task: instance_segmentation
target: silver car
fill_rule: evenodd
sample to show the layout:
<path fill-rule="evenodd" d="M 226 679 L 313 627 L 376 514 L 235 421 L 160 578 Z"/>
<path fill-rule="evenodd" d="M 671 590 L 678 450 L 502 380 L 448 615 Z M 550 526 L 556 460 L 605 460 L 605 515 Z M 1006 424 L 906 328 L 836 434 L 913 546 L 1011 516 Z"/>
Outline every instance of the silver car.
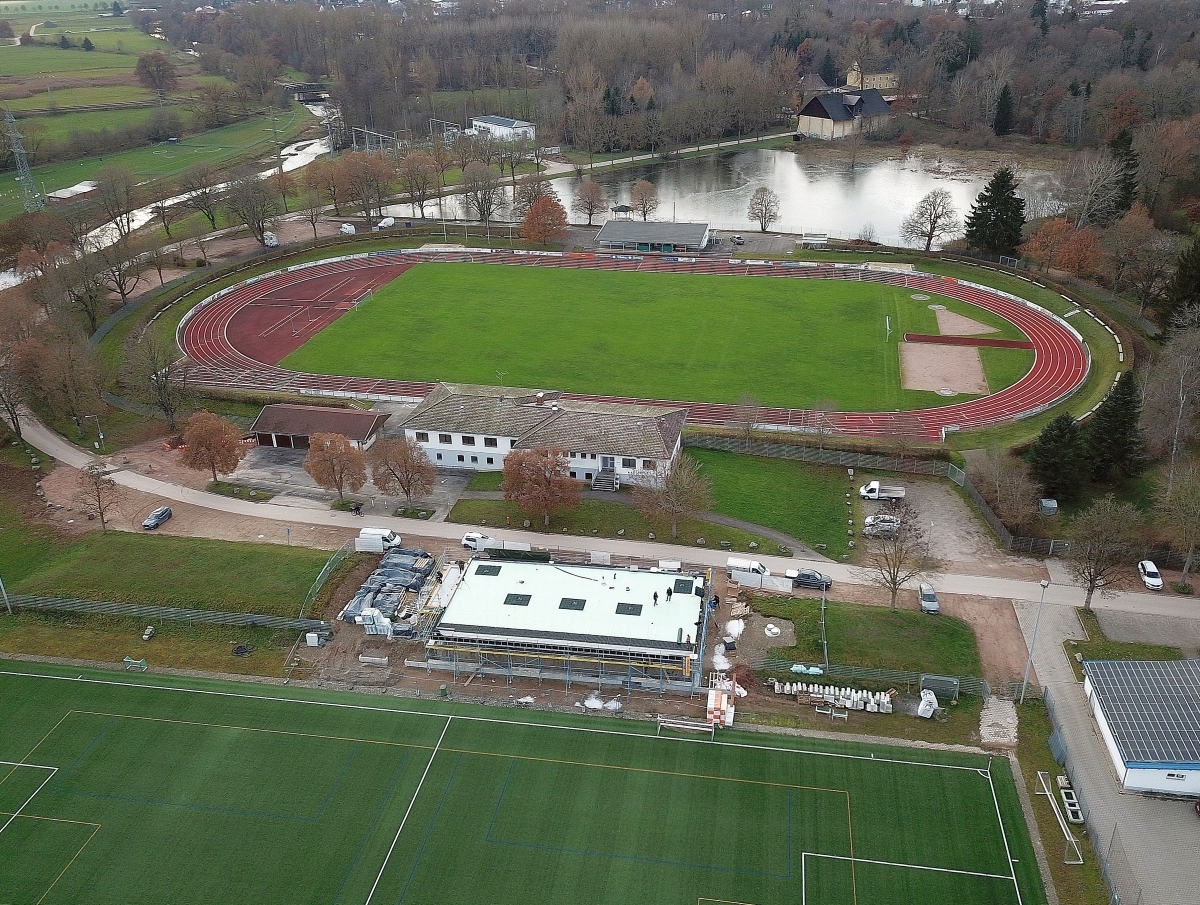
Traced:
<path fill-rule="evenodd" d="M 938 614 L 940 611 L 940 605 L 935 590 L 931 584 L 927 583 L 921 583 L 919 587 L 919 594 L 920 608 L 922 613 L 931 614 Z"/>

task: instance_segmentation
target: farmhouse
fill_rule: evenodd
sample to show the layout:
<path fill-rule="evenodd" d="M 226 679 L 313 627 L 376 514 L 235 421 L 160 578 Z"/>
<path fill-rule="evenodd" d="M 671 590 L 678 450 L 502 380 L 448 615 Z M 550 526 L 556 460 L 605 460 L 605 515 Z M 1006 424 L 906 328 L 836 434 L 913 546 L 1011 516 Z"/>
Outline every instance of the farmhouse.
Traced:
<path fill-rule="evenodd" d="M 1083 665 L 1085 674 L 1084 691 L 1121 784 L 1124 790 L 1195 796 L 1200 795 L 1200 659 L 1177 661 L 1086 661 Z"/>
<path fill-rule="evenodd" d="M 493 138 L 500 141 L 514 141 L 521 138 L 531 141 L 535 140 L 536 131 L 535 126 L 531 123 L 506 117 L 489 115 L 471 118 L 471 127 L 467 134 L 488 134 Z"/>
<path fill-rule="evenodd" d="M 889 71 L 879 72 L 864 72 L 859 62 L 855 61 L 847 73 L 846 87 L 859 90 L 872 89 L 883 91 L 893 90 L 899 87 L 899 73 Z"/>
<path fill-rule="evenodd" d="M 613 250 L 672 253 L 682 251 L 699 251 L 705 248 L 709 241 L 709 223 L 694 223 L 624 220 L 608 220 L 596 235 L 596 244 L 602 248 Z"/>
<path fill-rule="evenodd" d="M 641 483 L 658 468 L 669 468 L 680 447 L 686 409 L 605 403 L 564 399 L 561 392 L 440 383 L 401 424 L 405 436 L 423 446 L 435 466 L 499 472 L 510 450 L 555 445 L 570 451 L 570 477 L 591 482 L 594 489 L 618 489 L 620 482 Z"/>
<path fill-rule="evenodd" d="M 845 92 L 833 92 L 816 96 L 806 104 L 799 114 L 796 135 L 827 140 L 839 139 L 859 132 L 870 134 L 889 120 L 894 115 L 890 106 L 884 99 L 877 89 L 870 88 L 857 93 Z"/>
<path fill-rule="evenodd" d="M 701 574 L 628 569 L 604 565 L 581 565 L 474 558 L 469 562 L 425 645 L 428 668 L 545 678 L 583 678 L 593 685 L 600 681 L 632 687 L 689 688 L 698 677 L 705 577 Z"/>
<path fill-rule="evenodd" d="M 250 429 L 261 447 L 309 449 L 309 438 L 315 433 L 334 433 L 346 436 L 357 449 L 366 450 L 374 443 L 381 428 L 390 415 L 354 409 L 280 404 L 272 404 L 264 407 Z"/>

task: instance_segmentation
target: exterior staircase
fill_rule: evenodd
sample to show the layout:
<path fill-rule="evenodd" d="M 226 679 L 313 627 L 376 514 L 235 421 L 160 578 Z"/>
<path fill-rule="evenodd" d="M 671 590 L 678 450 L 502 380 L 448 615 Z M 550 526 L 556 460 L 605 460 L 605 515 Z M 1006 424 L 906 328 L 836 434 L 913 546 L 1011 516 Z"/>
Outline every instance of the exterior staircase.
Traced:
<path fill-rule="evenodd" d="M 615 492 L 619 491 L 620 485 L 619 480 L 614 470 L 606 469 L 598 472 L 592 480 L 590 488 L 594 491 L 600 491 Z"/>

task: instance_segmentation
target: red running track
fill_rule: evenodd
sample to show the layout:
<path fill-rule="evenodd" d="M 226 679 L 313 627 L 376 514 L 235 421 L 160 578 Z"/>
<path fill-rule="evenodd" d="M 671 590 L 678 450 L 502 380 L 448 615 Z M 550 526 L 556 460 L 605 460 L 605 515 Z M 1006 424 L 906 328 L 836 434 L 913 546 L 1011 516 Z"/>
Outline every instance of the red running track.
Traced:
<path fill-rule="evenodd" d="M 992 312 L 1016 325 L 1028 338 L 1036 354 L 1032 369 L 1012 386 L 989 396 L 939 407 L 900 413 L 821 412 L 765 407 L 756 412 L 756 423 L 794 430 L 826 430 L 844 434 L 940 438 L 945 428 L 971 429 L 1008 422 L 1044 409 L 1075 392 L 1085 381 L 1090 365 L 1090 353 L 1069 326 L 1041 310 L 991 290 L 939 276 L 866 270 L 848 266 L 577 254 L 561 256 L 479 251 L 431 255 L 411 252 L 386 253 L 307 266 L 248 282 L 195 308 L 179 327 L 178 342 L 188 358 L 189 380 L 199 385 L 288 394 L 420 399 L 433 387 L 433 383 L 320 375 L 286 370 L 276 365 L 283 356 L 349 309 L 364 295 L 387 283 L 415 263 L 431 261 L 469 261 L 509 265 L 873 281 L 956 298 Z M 565 394 L 565 398 L 684 407 L 692 423 L 725 424 L 738 421 L 737 405 L 575 394 Z"/>

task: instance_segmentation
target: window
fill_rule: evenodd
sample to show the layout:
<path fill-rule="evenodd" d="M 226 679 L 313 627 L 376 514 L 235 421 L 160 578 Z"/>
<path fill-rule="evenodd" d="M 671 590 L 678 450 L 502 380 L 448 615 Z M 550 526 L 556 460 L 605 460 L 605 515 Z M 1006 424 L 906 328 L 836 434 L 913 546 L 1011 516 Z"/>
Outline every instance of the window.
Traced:
<path fill-rule="evenodd" d="M 570 471 L 570 476 L 572 479 L 576 479 L 578 474 L 574 471 Z"/>
<path fill-rule="evenodd" d="M 486 462 L 490 465 L 494 464 L 494 462 L 493 457 L 487 457 Z"/>
<path fill-rule="evenodd" d="M 1186 780 L 1186 774 L 1182 773 L 1169 772 L 1165 775 L 1168 780 L 1176 780 L 1181 781 Z"/>
<path fill-rule="evenodd" d="M 622 468 L 629 469 L 636 469 L 636 459 L 632 458 L 622 458 L 621 462 Z"/>
<path fill-rule="evenodd" d="M 457 461 L 461 463 L 465 461 L 464 455 L 460 454 L 458 455 L 457 456 Z"/>
<path fill-rule="evenodd" d="M 475 446 L 475 437 L 470 435 L 462 435 L 462 444 L 465 446 Z"/>
<path fill-rule="evenodd" d="M 589 455 L 591 460 L 596 460 L 597 458 L 597 454 L 593 453 Z"/>
<path fill-rule="evenodd" d="M 622 603 L 617 603 L 616 615 L 623 615 L 640 616 L 642 611 L 642 604 Z"/>
<path fill-rule="evenodd" d="M 504 605 L 521 606 L 528 606 L 531 599 L 531 595 L 510 593 L 506 597 L 504 601 Z"/>
<path fill-rule="evenodd" d="M 442 453 L 438 452 L 440 453 L 436 453 L 436 460 L 438 461 L 442 461 L 443 455 L 442 457 Z"/>
<path fill-rule="evenodd" d="M 510 449 L 515 448 L 516 443 L 516 439 L 510 439 Z"/>
<path fill-rule="evenodd" d="M 484 437 L 484 446 L 488 448 L 498 448 L 498 442 L 497 438 L 489 437 Z"/>
<path fill-rule="evenodd" d="M 478 462 L 478 456 L 472 455 L 471 458 L 471 463 L 473 464 L 477 464 Z"/>
<path fill-rule="evenodd" d="M 571 598 L 562 598 L 559 609 L 564 610 L 583 611 L 586 602 L 585 599 Z"/>
<path fill-rule="evenodd" d="M 416 432 L 415 436 L 416 442 L 429 442 L 429 434 L 426 432 Z"/>
<path fill-rule="evenodd" d="M 688 594 L 692 593 L 694 585 L 693 580 L 689 578 L 675 578 L 673 590 L 675 594 Z"/>
<path fill-rule="evenodd" d="M 448 445 L 453 443 L 451 434 L 446 434 L 442 433 L 444 434 L 439 434 L 439 442 Z"/>
<path fill-rule="evenodd" d="M 590 472 L 586 472 L 585 475 L 585 479 L 591 481 L 594 475 Z"/>
<path fill-rule="evenodd" d="M 475 574 L 479 576 L 487 576 L 491 577 L 498 576 L 501 570 L 501 565 L 482 564 L 477 566 Z"/>
<path fill-rule="evenodd" d="M 643 470 L 654 470 L 657 468 L 657 464 L 656 460 L 650 459 L 643 459 Z"/>

